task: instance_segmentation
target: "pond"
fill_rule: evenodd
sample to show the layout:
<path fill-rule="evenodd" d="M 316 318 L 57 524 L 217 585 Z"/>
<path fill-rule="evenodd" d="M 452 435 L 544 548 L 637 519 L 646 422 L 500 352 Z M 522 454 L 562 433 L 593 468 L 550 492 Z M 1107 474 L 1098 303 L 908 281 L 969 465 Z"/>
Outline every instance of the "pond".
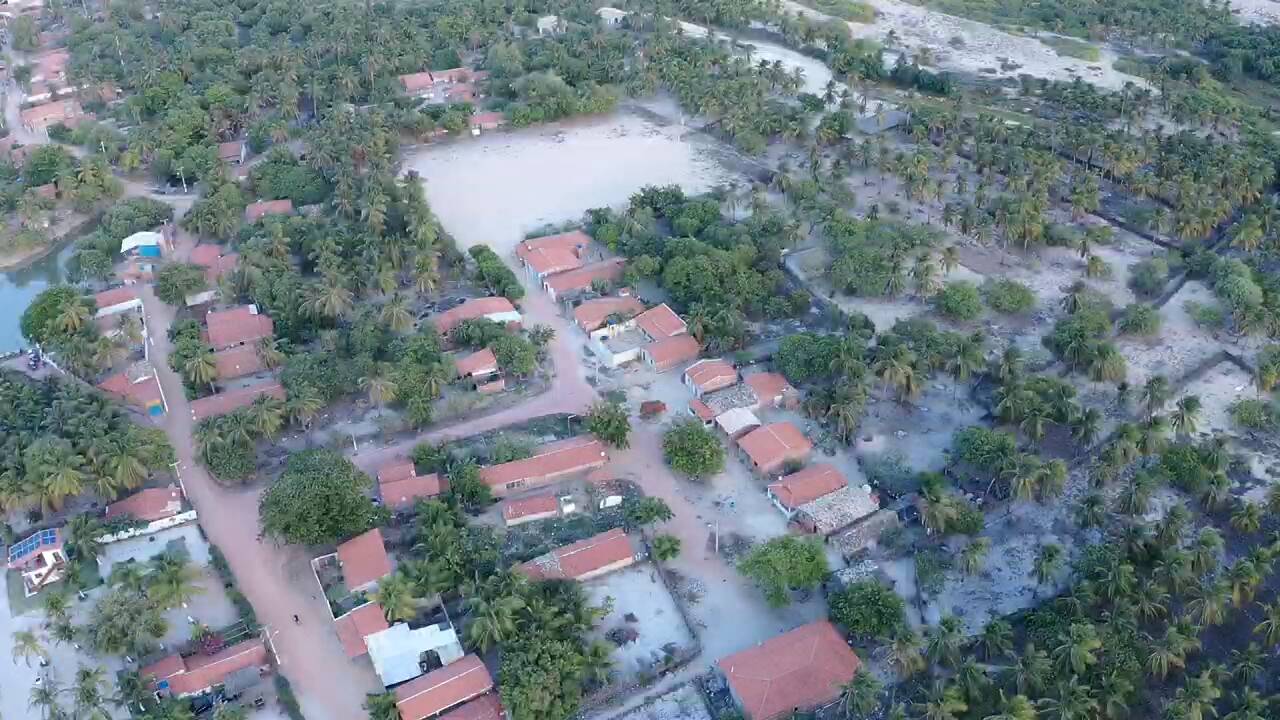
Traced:
<path fill-rule="evenodd" d="M 0 352 L 9 352 L 28 346 L 27 342 L 22 336 L 20 330 L 20 318 L 25 309 L 40 292 L 49 287 L 65 281 L 68 261 L 72 253 L 74 244 L 68 241 L 62 247 L 25 267 L 0 272 L 0 328 Z"/>

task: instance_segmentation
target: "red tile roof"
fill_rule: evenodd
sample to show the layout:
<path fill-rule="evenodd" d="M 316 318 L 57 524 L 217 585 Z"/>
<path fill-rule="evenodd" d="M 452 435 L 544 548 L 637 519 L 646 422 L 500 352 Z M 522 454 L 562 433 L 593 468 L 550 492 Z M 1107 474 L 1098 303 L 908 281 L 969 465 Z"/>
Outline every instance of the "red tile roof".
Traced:
<path fill-rule="evenodd" d="M 440 716 L 438 720 L 506 720 L 507 716 L 499 695 L 495 693 L 489 693 L 468 702 Z"/>
<path fill-rule="evenodd" d="M 283 388 L 278 381 L 269 380 L 255 385 L 219 393 L 191 401 L 190 406 L 193 419 L 198 421 L 206 418 L 220 416 L 250 405 L 260 396 L 268 395 L 284 401 L 286 396 Z"/>
<path fill-rule="evenodd" d="M 232 673 L 246 668 L 265 666 L 268 662 L 268 652 L 261 638 L 254 638 L 226 648 L 213 655 L 197 655 L 184 658 L 173 655 L 143 669 L 140 673 L 143 677 L 152 676 L 158 681 L 167 679 L 169 691 L 174 695 L 179 696 L 198 693 L 221 683 Z"/>
<path fill-rule="evenodd" d="M 715 411 L 702 401 L 697 398 L 690 400 L 689 407 L 697 417 L 705 423 L 709 423 L 715 419 L 716 415 Z"/>
<path fill-rule="evenodd" d="M 246 305 L 222 311 L 209 311 L 206 316 L 207 332 L 209 343 L 217 350 L 245 343 L 253 342 L 273 336 L 274 328 L 272 319 L 267 315 L 256 312 L 256 308 Z"/>
<path fill-rule="evenodd" d="M 366 654 L 368 650 L 363 638 L 389 628 L 382 608 L 379 604 L 370 602 L 363 605 L 335 619 L 335 630 L 348 657 L 355 658 Z"/>
<path fill-rule="evenodd" d="M 43 128 L 58 122 L 63 122 L 79 116 L 83 112 L 78 102 L 72 99 L 65 99 L 34 106 L 21 111 L 21 120 L 24 126 L 36 128 Z"/>
<path fill-rule="evenodd" d="M 665 303 L 647 310 L 636 317 L 636 323 L 651 339 L 656 340 L 677 336 L 686 333 L 687 329 L 685 322 Z"/>
<path fill-rule="evenodd" d="M 828 703 L 839 697 L 842 686 L 850 681 L 862 663 L 833 625 L 827 621 L 817 621 L 773 638 L 754 647 L 721 659 L 718 663 L 742 708 L 747 720 L 776 720 L 789 716 L 795 709 L 811 709 Z"/>
<path fill-rule="evenodd" d="M 768 486 L 769 491 L 787 508 L 796 509 L 805 504 L 849 486 L 847 480 L 835 466 L 827 463 L 818 463 L 807 467 L 795 473 L 782 477 L 779 481 Z"/>
<path fill-rule="evenodd" d="M 261 201 L 249 204 L 245 209 L 245 222 L 251 224 L 267 215 L 291 215 L 294 211 L 292 200 L 284 199 L 283 200 Z"/>
<path fill-rule="evenodd" d="M 218 146 L 218 156 L 220 160 L 240 162 L 245 147 L 243 141 L 234 141 L 230 142 L 222 143 Z"/>
<path fill-rule="evenodd" d="M 644 347 L 643 352 L 648 356 L 655 367 L 660 370 L 667 370 L 681 363 L 696 359 L 701 349 L 696 339 L 690 335 L 677 335 L 672 337 L 664 338 Z"/>
<path fill-rule="evenodd" d="M 109 520 L 125 516 L 129 516 L 141 521 L 149 522 L 174 516 L 182 512 L 182 494 L 176 486 L 171 485 L 165 488 L 147 488 L 117 502 L 110 503 L 106 509 L 105 517 Z"/>
<path fill-rule="evenodd" d="M 150 405 L 163 402 L 159 384 L 154 376 L 149 376 L 138 382 L 133 382 L 126 372 L 120 372 L 107 378 L 98 385 L 99 388 L 128 402 L 136 407 L 145 409 Z"/>
<path fill-rule="evenodd" d="M 407 93 L 413 94 L 429 88 L 435 83 L 431 72 L 422 72 L 403 75 L 398 77 Z"/>
<path fill-rule="evenodd" d="M 627 297 L 605 297 L 588 300 L 575 307 L 573 313 L 575 323 L 586 332 L 590 332 L 603 326 L 610 315 L 617 315 L 623 318 L 629 318 L 644 312 L 644 305 L 636 297 Z"/>
<path fill-rule="evenodd" d="M 492 373 L 498 370 L 497 360 L 492 350 L 487 348 L 454 359 L 456 371 L 459 377 L 467 377 Z"/>
<path fill-rule="evenodd" d="M 501 392 L 506 389 L 505 378 L 501 377 L 497 377 L 489 381 L 477 384 L 476 388 L 476 392 L 480 394 L 491 394 Z"/>
<path fill-rule="evenodd" d="M 100 310 L 140 299 L 136 286 L 122 286 L 110 289 L 95 294 L 94 298 L 96 307 Z"/>
<path fill-rule="evenodd" d="M 68 51 L 64 50 L 54 50 L 43 54 L 36 57 L 35 60 L 40 70 L 46 78 L 64 73 L 66 67 L 70 59 L 70 55 Z"/>
<path fill-rule="evenodd" d="M 787 395 L 796 392 L 782 374 L 767 372 L 748 375 L 744 377 L 744 383 L 752 389 L 761 403 L 768 405 L 775 405 Z"/>
<path fill-rule="evenodd" d="M 384 466 L 379 470 L 377 476 L 380 496 L 384 505 L 398 510 L 410 505 L 418 499 L 438 496 L 445 490 L 439 474 L 433 473 L 423 476 L 417 475 L 413 462 L 408 459 Z"/>
<path fill-rule="evenodd" d="M 738 373 L 732 364 L 722 359 L 705 359 L 697 362 L 686 369 L 685 376 L 693 386 L 703 393 L 720 389 L 735 384 L 738 380 Z"/>
<path fill-rule="evenodd" d="M 503 517 L 507 523 L 524 518 L 537 515 L 557 514 L 560 506 L 557 497 L 550 495 L 544 495 L 506 502 L 503 508 Z"/>
<path fill-rule="evenodd" d="M 601 466 L 608 462 L 608 455 L 604 445 L 590 436 L 579 436 L 541 446 L 533 457 L 481 468 L 480 473 L 481 480 L 491 487 L 502 487 L 514 482 L 544 480 Z"/>
<path fill-rule="evenodd" d="M 432 75 L 434 82 L 449 83 L 467 82 L 472 79 L 474 71 L 469 68 L 463 67 L 460 67 L 433 72 Z"/>
<path fill-rule="evenodd" d="M 36 195 L 44 199 L 52 200 L 56 200 L 58 194 L 58 190 L 56 185 L 52 183 L 48 183 L 32 188 Z"/>
<path fill-rule="evenodd" d="M 506 122 L 506 118 L 502 113 L 496 112 L 484 112 L 477 113 L 471 117 L 469 122 L 472 127 L 479 127 L 483 129 L 489 129 L 502 126 Z"/>
<path fill-rule="evenodd" d="M 622 277 L 625 261 L 621 257 L 596 263 L 553 275 L 545 279 L 544 283 L 548 289 L 559 295 L 572 291 L 580 291 L 590 289 L 596 280 L 616 281 Z"/>
<path fill-rule="evenodd" d="M 342 570 L 346 587 L 352 591 L 364 587 L 392 573 L 392 568 L 380 530 L 375 528 L 344 542 L 337 547 L 337 557 Z"/>
<path fill-rule="evenodd" d="M 435 316 L 432 321 L 438 333 L 445 336 L 455 326 L 466 320 L 484 317 L 495 314 L 515 312 L 515 308 L 507 298 L 501 297 L 486 297 L 470 299 L 457 306 Z"/>
<path fill-rule="evenodd" d="M 214 358 L 218 380 L 227 380 L 257 373 L 263 369 L 262 361 L 254 345 L 243 345 L 221 350 L 214 353 Z"/>
<path fill-rule="evenodd" d="M 484 694 L 493 688 L 493 680 L 481 660 L 476 655 L 467 655 L 455 662 L 421 676 L 396 688 L 397 707 L 403 720 L 423 720 Z"/>
<path fill-rule="evenodd" d="M 789 422 L 778 422 L 762 426 L 744 436 L 738 440 L 738 445 L 749 456 L 756 467 L 765 472 L 772 472 L 789 460 L 804 459 L 812 449 L 812 445 L 799 429 Z"/>
<path fill-rule="evenodd" d="M 192 249 L 189 258 L 189 262 L 206 268 L 206 279 L 211 285 L 224 275 L 234 270 L 238 264 L 239 255 L 234 252 L 224 252 L 225 248 L 219 245 L 207 244 L 199 244 Z"/>
<path fill-rule="evenodd" d="M 592 576 L 609 567 L 634 561 L 635 553 L 630 539 L 623 530 L 616 528 L 592 537 L 561 547 L 518 566 L 517 570 L 534 580 L 577 579 Z"/>

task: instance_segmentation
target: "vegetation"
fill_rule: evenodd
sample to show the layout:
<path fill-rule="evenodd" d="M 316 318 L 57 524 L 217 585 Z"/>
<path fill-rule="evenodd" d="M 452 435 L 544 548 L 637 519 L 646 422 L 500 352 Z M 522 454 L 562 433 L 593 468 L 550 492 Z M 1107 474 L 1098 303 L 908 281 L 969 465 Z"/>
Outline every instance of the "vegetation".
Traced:
<path fill-rule="evenodd" d="M 663 449 L 666 462 L 677 472 L 694 479 L 702 479 L 719 472 L 723 469 L 725 460 L 723 447 L 716 435 L 692 418 L 678 421 L 667 430 L 663 438 Z"/>
<path fill-rule="evenodd" d="M 1036 300 L 1034 293 L 1027 286 L 1012 280 L 1002 278 L 985 282 L 981 289 L 985 300 L 988 306 L 995 311 L 1008 314 L 1020 314 L 1028 312 L 1034 307 Z"/>
<path fill-rule="evenodd" d="M 331 449 L 301 451 L 290 455 L 282 475 L 264 493 L 260 502 L 260 514 L 264 532 L 276 536 L 289 543 L 316 545 L 332 543 L 347 539 L 384 522 L 387 514 L 385 510 L 375 506 L 365 493 L 371 481 L 342 455 Z"/>
<path fill-rule="evenodd" d="M 738 565 L 740 572 L 761 587 L 769 604 L 775 608 L 789 604 L 793 591 L 814 589 L 825 579 L 829 571 L 821 543 L 815 539 L 802 539 L 791 535 L 772 539 L 752 550 Z"/>
<path fill-rule="evenodd" d="M 842 627 L 846 632 L 855 637 L 884 640 L 895 636 L 906 625 L 904 600 L 891 588 L 873 580 L 863 580 L 829 596 L 828 603 L 831 619 Z"/>
<path fill-rule="evenodd" d="M 977 287 L 966 281 L 955 281 L 946 284 L 942 290 L 935 298 L 935 304 L 937 308 L 943 315 L 956 320 L 971 320 L 977 318 L 982 312 L 982 297 Z"/>

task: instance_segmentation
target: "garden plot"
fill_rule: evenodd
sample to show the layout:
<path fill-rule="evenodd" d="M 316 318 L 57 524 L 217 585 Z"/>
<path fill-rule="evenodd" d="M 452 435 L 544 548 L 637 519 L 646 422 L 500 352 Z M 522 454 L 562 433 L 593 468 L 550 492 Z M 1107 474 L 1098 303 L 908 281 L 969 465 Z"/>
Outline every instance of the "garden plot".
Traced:
<path fill-rule="evenodd" d="M 658 576 L 658 569 L 650 563 L 645 563 L 583 583 L 592 605 L 601 606 L 611 603 L 610 612 L 598 624 L 594 633 L 612 648 L 616 671 L 621 673 L 620 683 L 628 684 L 653 678 L 663 668 L 694 651 L 694 640 L 673 599 Z"/>

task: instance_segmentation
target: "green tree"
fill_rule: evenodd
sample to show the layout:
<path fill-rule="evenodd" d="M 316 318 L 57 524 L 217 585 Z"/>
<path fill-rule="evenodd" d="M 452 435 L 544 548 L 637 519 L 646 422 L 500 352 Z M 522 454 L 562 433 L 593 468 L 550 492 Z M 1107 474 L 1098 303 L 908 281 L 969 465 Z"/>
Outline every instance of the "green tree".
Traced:
<path fill-rule="evenodd" d="M 701 479 L 717 473 L 723 469 L 725 460 L 723 447 L 717 437 L 700 423 L 693 419 L 679 420 L 667 430 L 663 438 L 663 449 L 666 462 L 677 472 L 695 479 Z"/>
<path fill-rule="evenodd" d="M 629 444 L 630 423 L 626 409 L 620 404 L 600 401 L 594 404 L 587 414 L 587 429 L 604 443 L 619 448 L 628 448 Z"/>
<path fill-rule="evenodd" d="M 283 475 L 262 494 L 259 509 L 264 531 L 291 543 L 312 545 L 332 543 L 358 534 L 385 521 L 388 514 L 386 510 L 375 506 L 365 493 L 371 481 L 347 459 L 333 450 L 321 449 L 294 453 L 289 457 Z"/>
<path fill-rule="evenodd" d="M 859 668 L 852 679 L 841 687 L 841 710 L 844 716 L 850 718 L 868 718 L 879 705 L 879 699 L 882 689 L 881 683 L 869 672 L 864 668 Z"/>
<path fill-rule="evenodd" d="M 644 528 L 660 522 L 670 521 L 674 515 L 669 506 L 660 497 L 645 496 L 629 504 L 626 509 L 625 514 L 627 522 L 630 526 Z"/>
<path fill-rule="evenodd" d="M 873 580 L 865 580 L 853 584 L 828 596 L 829 613 L 832 619 L 854 637 L 863 638 L 885 639 L 893 637 L 905 626 L 905 605 L 903 599 L 889 587 Z"/>
<path fill-rule="evenodd" d="M 785 536 L 770 540 L 754 549 L 738 563 L 739 571 L 754 581 L 763 589 L 766 599 L 772 607 L 780 607 L 789 604 L 791 591 L 816 588 L 825 578 L 828 572 L 827 562 L 820 541 L 789 536 Z"/>
<path fill-rule="evenodd" d="M 653 557 L 659 562 L 667 562 L 676 558 L 680 554 L 682 544 L 679 538 L 668 534 L 659 534 L 652 539 L 651 546 Z"/>

